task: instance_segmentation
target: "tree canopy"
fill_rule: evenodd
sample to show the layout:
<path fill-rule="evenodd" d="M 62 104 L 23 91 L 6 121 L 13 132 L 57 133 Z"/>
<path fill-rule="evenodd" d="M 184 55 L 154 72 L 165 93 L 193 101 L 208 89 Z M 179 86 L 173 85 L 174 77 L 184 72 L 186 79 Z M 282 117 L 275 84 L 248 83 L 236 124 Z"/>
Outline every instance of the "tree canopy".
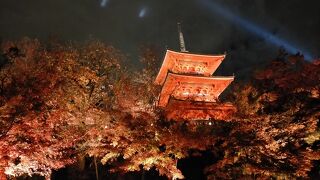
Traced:
<path fill-rule="evenodd" d="M 320 136 L 319 126 L 320 108 L 320 61 L 307 62 L 299 55 L 278 58 L 270 62 L 268 66 L 256 73 L 250 82 L 236 82 L 225 99 L 235 104 L 238 110 L 234 117 L 220 121 L 216 121 L 209 125 L 205 123 L 180 122 L 166 121 L 163 116 L 163 112 L 154 106 L 159 92 L 159 87 L 152 85 L 157 71 L 157 62 L 161 61 L 152 48 L 143 48 L 140 58 L 145 67 L 140 71 L 132 71 L 125 66 L 128 57 L 113 47 L 94 40 L 82 45 L 73 44 L 63 45 L 56 43 L 42 44 L 36 40 L 26 38 L 15 42 L 9 40 L 1 45 L 0 80 L 0 177 L 6 177 L 37 174 L 49 178 L 53 171 L 75 163 L 85 156 L 95 157 L 103 164 L 108 164 L 110 172 L 124 172 L 156 169 L 160 175 L 179 180 L 184 177 L 181 171 L 177 167 L 177 162 L 181 159 L 193 156 L 195 151 L 208 151 L 216 156 L 217 161 L 203 170 L 209 178 L 261 178 L 280 177 L 285 178 L 310 177 L 310 172 L 320 160 L 319 148 Z"/>

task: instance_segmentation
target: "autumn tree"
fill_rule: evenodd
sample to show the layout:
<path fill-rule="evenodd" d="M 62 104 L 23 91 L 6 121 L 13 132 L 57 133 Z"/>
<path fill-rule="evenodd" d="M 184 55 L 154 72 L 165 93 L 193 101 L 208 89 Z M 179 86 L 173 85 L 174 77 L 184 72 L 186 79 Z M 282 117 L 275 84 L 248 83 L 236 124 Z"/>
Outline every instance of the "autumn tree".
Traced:
<path fill-rule="evenodd" d="M 210 178 L 263 178 L 279 178 L 283 179 L 304 178 L 308 177 L 311 170 L 314 166 L 315 161 L 320 159 L 319 149 L 317 145 L 319 138 L 320 99 L 319 95 L 320 75 L 319 77 L 320 70 L 319 61 L 308 62 L 303 60 L 303 56 L 289 56 L 289 58 L 273 60 L 264 70 L 259 71 L 252 82 L 245 85 L 241 85 L 239 89 L 234 91 L 235 101 L 238 107 L 240 118 L 234 120 L 232 130 L 227 135 L 228 139 L 223 138 L 223 140 L 219 147 L 224 149 L 224 156 L 221 160 L 206 169 Z"/>
<path fill-rule="evenodd" d="M 0 161 L 1 170 L 8 175 L 17 176 L 24 174 L 37 174 L 49 177 L 53 169 L 58 169 L 75 162 L 78 151 L 77 146 L 85 134 L 87 124 L 94 123 L 85 116 L 92 106 L 91 99 L 92 88 L 91 84 L 98 82 L 100 79 L 96 72 L 81 64 L 80 58 L 82 57 L 78 50 L 73 48 L 60 46 L 50 50 L 43 46 L 36 40 L 31 40 L 27 38 L 17 42 L 7 42 L 2 45 L 2 52 L 9 62 L 1 69 L 0 76 L 1 82 L 0 84 L 1 94 L 0 98 L 1 110 Z"/>
<path fill-rule="evenodd" d="M 159 144 L 160 131 L 157 125 L 158 115 L 153 106 L 154 102 L 153 89 L 150 77 L 145 74 L 150 74 L 150 68 L 146 67 L 142 74 L 136 74 L 135 79 L 129 76 L 126 69 L 119 64 L 125 57 L 118 51 L 110 46 L 106 46 L 99 42 L 91 42 L 82 46 L 74 45 L 62 45 L 56 44 L 50 48 L 42 45 L 36 40 L 26 39 L 15 42 L 5 42 L 2 46 L 2 52 L 9 62 L 1 69 L 1 125 L 1 172 L 13 176 L 38 174 L 49 177 L 53 169 L 58 169 L 75 162 L 79 156 L 91 155 L 101 160 L 103 164 L 110 163 L 112 159 L 119 158 L 125 159 L 121 165 L 116 160 L 114 170 L 127 172 L 140 169 L 141 164 L 145 170 L 155 166 L 161 173 L 171 177 L 182 177 L 181 173 L 176 167 L 177 158 L 169 150 L 164 153 Z"/>

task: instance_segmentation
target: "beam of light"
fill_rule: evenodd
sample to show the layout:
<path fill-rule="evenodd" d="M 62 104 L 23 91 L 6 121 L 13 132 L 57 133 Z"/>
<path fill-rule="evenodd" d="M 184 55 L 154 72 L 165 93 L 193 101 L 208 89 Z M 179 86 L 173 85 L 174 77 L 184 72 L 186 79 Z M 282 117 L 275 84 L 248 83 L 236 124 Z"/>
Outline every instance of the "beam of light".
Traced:
<path fill-rule="evenodd" d="M 212 0 L 200 0 L 199 2 L 205 7 L 207 8 L 213 13 L 220 16 L 233 23 L 253 34 L 264 39 L 269 43 L 277 46 L 282 47 L 290 53 L 292 54 L 301 53 L 303 54 L 306 60 L 313 60 L 315 56 L 301 48 L 299 48 L 285 40 L 278 37 L 251 22 L 236 14 L 232 12 L 228 9 L 217 3 Z"/>
<path fill-rule="evenodd" d="M 100 0 L 100 7 L 106 7 L 109 1 L 110 0 Z"/>
<path fill-rule="evenodd" d="M 144 8 L 140 9 L 139 14 L 138 13 L 139 18 L 144 18 L 147 12 L 147 8 L 146 7 L 142 7 Z"/>

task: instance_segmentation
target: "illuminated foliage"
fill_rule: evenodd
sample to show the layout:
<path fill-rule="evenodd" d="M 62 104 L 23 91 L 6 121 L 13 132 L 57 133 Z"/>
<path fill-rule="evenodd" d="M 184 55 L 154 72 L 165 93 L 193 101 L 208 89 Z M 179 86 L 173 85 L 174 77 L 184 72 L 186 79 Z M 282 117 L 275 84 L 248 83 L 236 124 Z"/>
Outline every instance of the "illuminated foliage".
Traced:
<path fill-rule="evenodd" d="M 306 62 L 299 56 L 292 56 L 287 59 L 272 61 L 270 65 L 264 70 L 258 72 L 255 80 L 251 83 L 242 86 L 242 88 L 234 93 L 235 101 L 238 106 L 240 118 L 233 121 L 236 125 L 228 135 L 228 139 L 225 138 L 221 146 L 224 150 L 224 157 L 217 163 L 207 168 L 207 172 L 210 178 L 261 178 L 263 179 L 272 177 L 283 179 L 291 179 L 299 177 L 308 178 L 310 172 L 314 166 L 315 160 L 320 160 L 318 143 L 319 139 L 320 101 L 319 95 L 320 75 L 320 67 L 318 61 L 311 62 Z"/>
<path fill-rule="evenodd" d="M 81 157 L 90 156 L 100 160 L 101 164 L 108 164 L 111 172 L 123 172 L 157 169 L 159 174 L 175 179 L 184 178 L 177 166 L 178 159 L 187 158 L 193 152 L 210 151 L 218 161 L 205 169 L 209 178 L 262 178 L 279 177 L 286 178 L 307 177 L 315 161 L 320 159 L 319 149 L 317 145 L 320 139 L 318 126 L 320 114 L 319 100 L 320 70 L 318 61 L 311 63 L 306 62 L 297 55 L 284 60 L 273 61 L 265 70 L 258 72 L 255 79 L 251 83 L 235 85 L 232 98 L 238 109 L 238 116 L 230 121 L 221 121 L 210 124 L 198 123 L 170 122 L 163 120 L 163 112 L 154 107 L 160 88 L 153 85 L 159 59 L 152 49 L 144 48 L 140 60 L 146 65 L 141 72 L 131 72 L 123 65 L 127 58 L 113 47 L 97 42 L 90 42 L 81 46 L 52 44 L 48 46 L 41 45 L 37 40 L 24 39 L 16 42 L 6 42 L 2 44 L 1 53 L 2 58 L 0 74 L 0 179 L 6 175 L 13 176 L 40 174 L 49 178 L 52 171 L 74 163 Z"/>

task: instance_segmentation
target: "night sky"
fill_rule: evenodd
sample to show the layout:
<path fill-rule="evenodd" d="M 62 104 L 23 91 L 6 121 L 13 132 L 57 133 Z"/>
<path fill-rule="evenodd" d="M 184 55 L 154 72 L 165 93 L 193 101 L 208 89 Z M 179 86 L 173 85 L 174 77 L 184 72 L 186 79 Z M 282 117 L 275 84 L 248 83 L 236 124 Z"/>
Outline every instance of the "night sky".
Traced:
<path fill-rule="evenodd" d="M 82 42 L 92 38 L 113 45 L 129 56 L 131 64 L 138 64 L 137 54 L 139 49 L 142 45 L 155 46 L 163 55 L 166 48 L 175 50 L 179 50 L 177 27 L 177 22 L 181 22 L 185 38 L 187 50 L 197 53 L 216 54 L 227 52 L 227 58 L 221 67 L 222 71 L 229 73 L 244 74 L 273 58 L 277 55 L 278 51 L 281 46 L 285 48 L 291 46 L 297 49 L 309 57 L 316 58 L 320 56 L 320 0 L 315 0 L 0 0 L 0 40 L 13 40 L 26 36 L 44 41 L 53 36 L 65 41 L 77 41 Z"/>

